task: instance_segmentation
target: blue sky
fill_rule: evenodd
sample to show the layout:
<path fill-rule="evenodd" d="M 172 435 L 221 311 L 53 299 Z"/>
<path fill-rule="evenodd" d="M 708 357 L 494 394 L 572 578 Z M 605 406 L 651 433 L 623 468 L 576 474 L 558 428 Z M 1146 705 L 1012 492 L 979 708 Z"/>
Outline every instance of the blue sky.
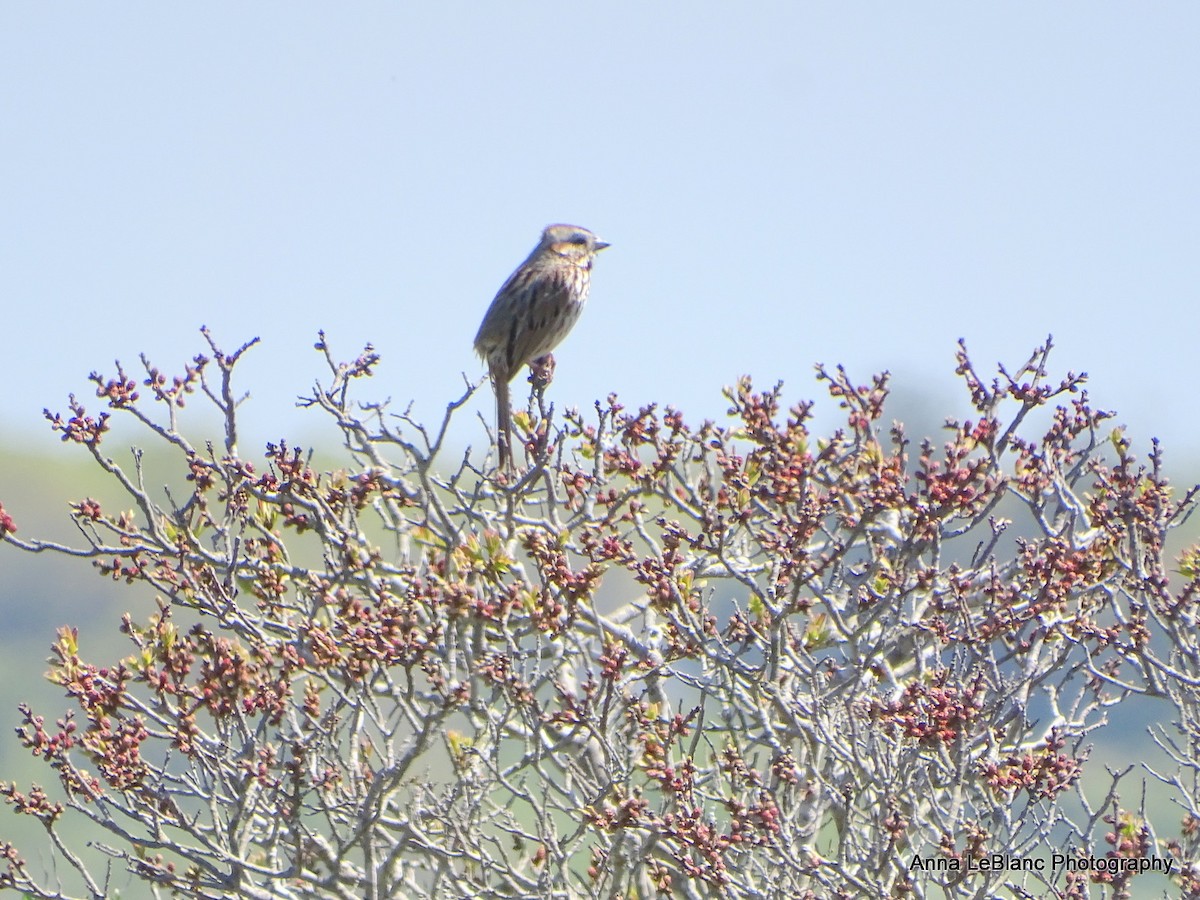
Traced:
<path fill-rule="evenodd" d="M 694 421 L 724 415 L 720 389 L 746 371 L 765 385 L 784 378 L 790 400 L 819 395 L 811 364 L 843 362 L 859 380 L 890 367 L 900 393 L 927 398 L 941 413 L 964 411 L 952 373 L 956 338 L 965 337 L 981 365 L 1019 362 L 1051 331 L 1057 339 L 1056 370 L 1088 370 L 1099 405 L 1117 409 L 1139 446 L 1157 434 L 1182 458 L 1200 442 L 1192 405 L 1200 260 L 1200 6 L 1191 3 L 819 4 L 368 4 L 5 4 L 0 7 L 0 287 L 4 308 L 0 426 L 8 437 L 52 443 L 39 413 L 87 390 L 86 373 L 145 352 L 170 372 L 203 347 L 197 328 L 206 323 L 229 349 L 256 334 L 264 340 L 245 366 L 252 434 L 269 439 L 317 431 L 321 420 L 291 406 L 323 369 L 310 344 L 321 327 L 344 359 L 370 339 L 385 356 L 363 399 L 391 396 L 431 420 L 482 370 L 470 343 L 492 295 L 550 221 L 584 224 L 614 244 L 598 262 L 589 309 L 559 353 L 554 402 L 583 407 L 615 390 L 627 404 L 675 403 Z M 463 415 L 458 440 L 482 445 L 482 424 Z M 474 401 L 490 417 L 487 390 Z"/>

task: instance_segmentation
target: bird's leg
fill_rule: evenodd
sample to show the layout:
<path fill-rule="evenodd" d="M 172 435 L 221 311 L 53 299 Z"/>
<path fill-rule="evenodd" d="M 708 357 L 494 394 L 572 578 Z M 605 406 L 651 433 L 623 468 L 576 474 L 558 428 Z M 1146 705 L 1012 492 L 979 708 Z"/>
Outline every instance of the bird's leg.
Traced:
<path fill-rule="evenodd" d="M 548 353 L 529 362 L 530 370 L 529 381 L 533 388 L 533 395 L 539 415 L 539 422 L 535 432 L 535 453 L 539 461 L 543 461 L 548 439 L 548 420 L 552 414 L 552 407 L 548 412 L 545 400 L 545 391 L 552 380 L 556 365 L 553 353 Z"/>
<path fill-rule="evenodd" d="M 548 353 L 529 362 L 531 373 L 529 380 L 536 390 L 544 390 L 552 381 L 556 366 L 556 362 L 553 353 Z"/>

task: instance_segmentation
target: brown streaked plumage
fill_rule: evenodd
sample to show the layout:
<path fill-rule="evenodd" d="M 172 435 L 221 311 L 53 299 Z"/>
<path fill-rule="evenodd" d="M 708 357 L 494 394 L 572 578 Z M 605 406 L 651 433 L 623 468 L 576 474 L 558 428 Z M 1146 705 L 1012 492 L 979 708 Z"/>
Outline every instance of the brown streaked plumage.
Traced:
<path fill-rule="evenodd" d="M 549 225 L 543 232 L 540 242 L 500 289 L 487 310 L 474 341 L 475 350 L 487 363 L 497 402 L 497 432 L 499 467 L 512 470 L 511 414 L 508 385 L 523 366 L 548 355 L 561 342 L 577 321 L 588 297 L 592 264 L 596 254 L 610 245 L 585 228 L 571 225 Z"/>

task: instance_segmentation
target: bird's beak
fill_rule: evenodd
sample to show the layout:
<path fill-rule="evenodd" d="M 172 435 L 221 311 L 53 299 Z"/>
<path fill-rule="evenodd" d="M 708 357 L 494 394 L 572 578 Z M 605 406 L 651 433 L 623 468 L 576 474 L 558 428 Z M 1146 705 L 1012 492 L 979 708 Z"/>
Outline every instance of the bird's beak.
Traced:
<path fill-rule="evenodd" d="M 610 243 L 599 239 L 594 240 L 594 248 L 596 252 L 598 252 L 611 246 Z"/>

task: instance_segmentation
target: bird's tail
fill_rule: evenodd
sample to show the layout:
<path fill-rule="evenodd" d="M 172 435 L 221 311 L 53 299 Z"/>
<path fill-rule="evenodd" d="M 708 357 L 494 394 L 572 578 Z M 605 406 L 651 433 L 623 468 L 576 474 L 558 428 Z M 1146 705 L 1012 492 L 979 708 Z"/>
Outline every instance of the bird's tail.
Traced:
<path fill-rule="evenodd" d="M 502 470 L 511 471 L 513 467 L 512 456 L 512 431 L 509 383 L 505 380 L 498 378 L 493 378 L 494 391 L 496 396 L 497 412 L 496 418 L 497 426 L 498 467 Z"/>

